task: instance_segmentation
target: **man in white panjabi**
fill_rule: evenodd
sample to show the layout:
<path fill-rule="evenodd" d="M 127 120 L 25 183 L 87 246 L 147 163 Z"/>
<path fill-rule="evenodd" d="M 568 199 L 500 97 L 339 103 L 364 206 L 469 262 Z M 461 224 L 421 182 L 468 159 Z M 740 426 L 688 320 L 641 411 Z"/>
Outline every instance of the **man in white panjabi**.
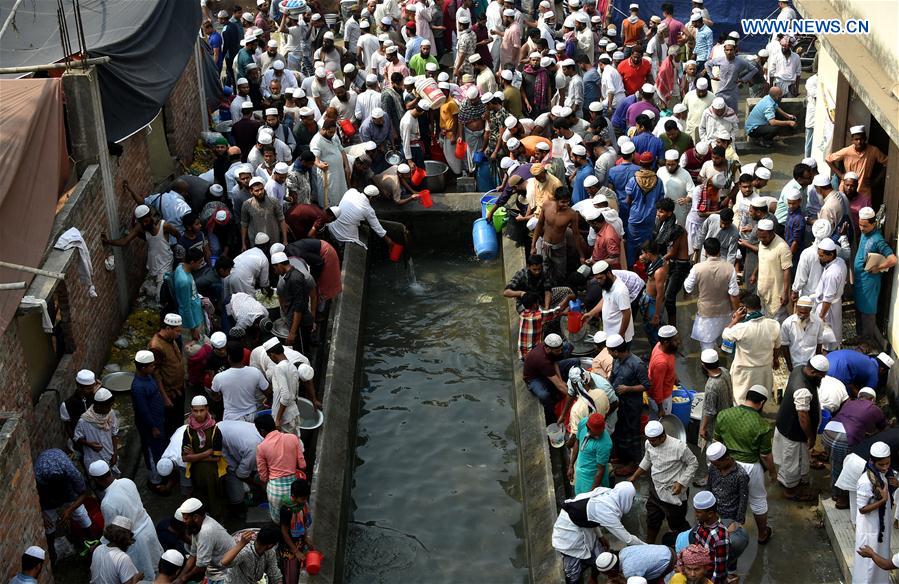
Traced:
<path fill-rule="evenodd" d="M 817 304 L 817 314 L 829 325 L 833 332 L 834 340 L 825 344 L 824 347 L 828 352 L 838 349 L 842 340 L 842 297 L 847 277 L 847 267 L 845 261 L 837 256 L 837 247 L 831 238 L 827 238 L 818 243 L 818 252 L 819 260 L 824 269 L 817 283 L 815 291 L 815 300 Z"/>
<path fill-rule="evenodd" d="M 762 301 L 764 311 L 768 316 L 782 322 L 788 315 L 789 305 L 791 294 L 789 289 L 792 264 L 792 255 L 789 247 L 783 239 L 774 233 L 774 222 L 769 219 L 762 219 L 758 224 L 758 265 L 752 277 L 756 280 L 758 293 Z"/>
<path fill-rule="evenodd" d="M 781 354 L 784 358 L 789 369 L 808 363 L 812 356 L 820 352 L 819 347 L 835 341 L 832 330 L 814 311 L 814 299 L 809 296 L 801 296 L 797 300 L 794 314 L 788 317 L 781 325 Z"/>
<path fill-rule="evenodd" d="M 883 442 L 876 442 L 871 447 L 868 465 L 857 481 L 856 492 L 857 505 L 855 550 L 867 545 L 880 556 L 891 557 L 890 547 L 893 518 L 894 514 L 892 497 L 896 482 L 896 471 L 890 470 L 891 454 L 889 446 Z M 853 554 L 852 584 L 889 584 L 891 575 L 880 568 L 870 559 Z"/>
<path fill-rule="evenodd" d="M 765 317 L 761 309 L 761 301 L 757 295 L 749 293 L 741 297 L 741 308 L 735 312 L 728 327 L 722 333 L 722 340 L 735 343 L 734 357 L 730 371 L 732 376 L 734 398 L 736 403 L 741 403 L 745 400 L 747 391 L 754 385 L 760 385 L 766 388 L 772 388 L 774 384 L 773 375 L 773 365 L 779 366 L 778 356 L 775 352 L 780 345 L 780 326 L 775 320 Z"/>

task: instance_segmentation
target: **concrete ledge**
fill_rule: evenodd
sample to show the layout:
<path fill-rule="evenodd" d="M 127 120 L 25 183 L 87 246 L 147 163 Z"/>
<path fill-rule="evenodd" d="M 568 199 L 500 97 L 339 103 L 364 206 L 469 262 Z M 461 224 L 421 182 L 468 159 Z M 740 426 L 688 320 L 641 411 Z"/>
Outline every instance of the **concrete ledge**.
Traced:
<path fill-rule="evenodd" d="M 852 569 L 854 558 L 858 557 L 855 552 L 855 529 L 850 520 L 848 509 L 844 510 L 836 509 L 833 500 L 829 498 L 822 498 L 820 504 L 824 519 L 825 528 L 830 539 L 837 563 L 842 572 L 844 581 L 852 582 Z M 892 554 L 899 552 L 899 542 L 895 536 L 891 539 L 891 550 Z M 899 584 L 899 571 L 894 570 L 890 574 L 890 582 Z M 890 524 L 890 529 L 892 523 L 891 518 L 887 518 Z"/>
<path fill-rule="evenodd" d="M 329 349 L 322 397 L 324 422 L 318 434 L 310 506 L 314 519 L 310 532 L 311 539 L 324 556 L 320 573 L 312 578 L 303 572 L 301 582 L 340 582 L 343 578 L 343 561 L 349 506 L 358 403 L 357 396 L 358 381 L 361 374 L 361 342 L 368 255 L 366 250 L 357 245 L 347 245 L 344 253 L 342 271 L 343 291 L 334 304 Z M 366 243 L 368 232 L 363 230 L 360 238 Z"/>
<path fill-rule="evenodd" d="M 524 511 L 523 516 L 530 577 L 532 583 L 557 582 L 562 578 L 563 571 L 560 557 L 551 544 L 552 529 L 558 514 L 549 446 L 545 429 L 543 408 L 527 388 L 522 376 L 522 365 L 517 355 L 517 344 L 519 320 L 514 301 L 507 300 L 510 331 L 510 358 L 514 383 L 513 402 L 515 410 L 519 442 L 519 470 Z M 524 250 L 503 236 L 502 241 L 504 277 L 507 282 L 524 264 Z"/>

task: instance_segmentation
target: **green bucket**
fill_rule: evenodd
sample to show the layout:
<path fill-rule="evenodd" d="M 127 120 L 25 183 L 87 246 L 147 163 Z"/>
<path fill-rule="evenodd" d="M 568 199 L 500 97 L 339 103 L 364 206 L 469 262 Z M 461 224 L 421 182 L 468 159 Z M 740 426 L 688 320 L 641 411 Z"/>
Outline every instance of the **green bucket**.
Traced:
<path fill-rule="evenodd" d="M 508 220 L 506 208 L 501 206 L 493 215 L 492 220 L 494 228 L 497 233 L 501 233 L 504 226 Z M 495 205 L 491 204 L 487 204 L 487 211 L 489 212 Z"/>

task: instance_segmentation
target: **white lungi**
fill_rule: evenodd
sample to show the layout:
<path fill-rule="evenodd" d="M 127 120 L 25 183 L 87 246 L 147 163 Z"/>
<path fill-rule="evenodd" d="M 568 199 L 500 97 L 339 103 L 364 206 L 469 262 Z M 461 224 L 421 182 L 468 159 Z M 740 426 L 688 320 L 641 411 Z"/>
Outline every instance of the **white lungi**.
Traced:
<path fill-rule="evenodd" d="M 890 545 L 892 527 L 893 509 L 891 503 L 887 500 L 885 512 L 882 542 L 878 542 L 879 522 L 879 514 L 877 510 L 865 514 L 857 513 L 856 518 L 856 533 L 855 550 L 867 544 L 878 554 L 889 559 L 892 555 Z M 853 554 L 852 584 L 890 584 L 890 574 L 877 566 L 872 560 Z M 864 471 L 857 481 L 856 492 L 857 505 L 859 509 L 873 502 L 873 487 L 867 475 Z"/>
<path fill-rule="evenodd" d="M 782 485 L 788 488 L 796 487 L 802 479 L 808 477 L 810 466 L 809 450 L 806 442 L 799 442 L 788 439 L 775 429 L 773 441 L 773 457 L 778 470 L 777 475 Z"/>
<path fill-rule="evenodd" d="M 760 462 L 750 463 L 735 461 L 742 467 L 749 477 L 749 505 L 751 510 L 754 515 L 761 515 L 767 513 L 768 509 L 767 496 L 764 479 L 764 470 Z"/>

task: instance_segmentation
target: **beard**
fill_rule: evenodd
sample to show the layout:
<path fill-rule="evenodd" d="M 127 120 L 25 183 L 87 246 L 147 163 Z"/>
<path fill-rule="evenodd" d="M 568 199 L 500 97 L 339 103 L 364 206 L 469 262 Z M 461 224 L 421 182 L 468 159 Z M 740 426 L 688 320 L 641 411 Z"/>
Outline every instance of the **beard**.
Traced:
<path fill-rule="evenodd" d="M 201 529 L 200 525 L 191 524 L 187 524 L 186 526 L 185 524 L 185 532 L 191 535 L 195 535 L 199 533 Z"/>
<path fill-rule="evenodd" d="M 613 283 L 610 279 L 607 279 L 600 283 L 601 290 L 607 291 L 611 290 Z"/>

